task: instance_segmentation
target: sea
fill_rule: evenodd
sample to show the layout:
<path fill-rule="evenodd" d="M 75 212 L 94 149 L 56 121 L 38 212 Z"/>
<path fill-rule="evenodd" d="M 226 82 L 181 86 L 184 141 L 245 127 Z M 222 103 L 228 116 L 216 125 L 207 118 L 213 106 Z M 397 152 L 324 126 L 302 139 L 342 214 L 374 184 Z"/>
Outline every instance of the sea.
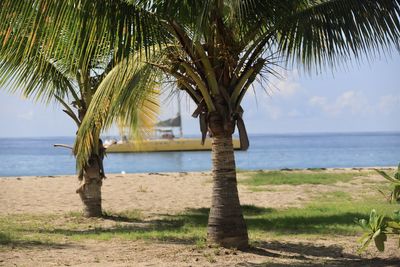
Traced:
<path fill-rule="evenodd" d="M 400 161 L 400 132 L 388 132 L 384 133 L 320 133 L 298 134 L 274 134 L 250 135 L 250 148 L 246 151 L 235 151 L 236 168 L 243 170 L 315 168 L 327 168 L 397 166 Z M 76 173 L 75 160 L 69 149 L 52 147 L 55 143 L 73 144 L 74 137 L 45 137 L 41 138 L 0 138 L 0 176 L 46 176 L 72 174 Z M 210 171 L 211 167 L 211 155 L 209 151 L 200 152 L 179 152 L 127 153 L 108 154 L 104 161 L 105 173 L 131 173 Z"/>

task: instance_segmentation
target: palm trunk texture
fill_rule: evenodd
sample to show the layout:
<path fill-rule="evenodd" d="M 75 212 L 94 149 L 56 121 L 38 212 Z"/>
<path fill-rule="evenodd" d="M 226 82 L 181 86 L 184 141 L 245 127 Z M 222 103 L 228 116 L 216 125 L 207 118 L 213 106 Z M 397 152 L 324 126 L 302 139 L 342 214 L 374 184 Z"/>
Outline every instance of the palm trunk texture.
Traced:
<path fill-rule="evenodd" d="M 213 136 L 212 141 L 213 186 L 212 201 L 208 223 L 208 241 L 225 247 L 243 249 L 248 247 L 248 239 L 247 228 L 243 216 L 238 195 L 236 173 L 233 145 L 232 142 L 232 134 L 222 134 Z"/>
<path fill-rule="evenodd" d="M 82 185 L 75 191 L 79 194 L 84 206 L 84 217 L 102 217 L 102 200 L 101 196 L 102 178 L 102 159 L 96 155 L 92 155 L 83 171 L 83 181 Z"/>

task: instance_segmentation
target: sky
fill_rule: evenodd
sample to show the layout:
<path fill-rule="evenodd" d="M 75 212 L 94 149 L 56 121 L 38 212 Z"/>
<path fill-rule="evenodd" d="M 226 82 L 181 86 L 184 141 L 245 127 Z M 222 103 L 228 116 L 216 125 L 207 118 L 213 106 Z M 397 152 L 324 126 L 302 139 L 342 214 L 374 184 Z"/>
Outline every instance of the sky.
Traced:
<path fill-rule="evenodd" d="M 400 131 L 400 55 L 394 52 L 392 56 L 375 60 L 369 63 L 355 64 L 335 71 L 327 70 L 321 73 L 305 73 L 300 69 L 293 68 L 285 70 L 279 68 L 280 78 L 270 77 L 267 84 L 256 83 L 246 96 L 242 105 L 245 111 L 244 118 L 248 133 L 253 134 L 351 132 L 365 132 Z M 17 94 L 11 94 L 3 87 L 0 91 L 0 137 L 36 137 L 59 136 L 73 136 L 76 131 L 76 126 L 67 115 L 62 112 L 61 106 L 53 104 L 47 104 L 26 99 Z M 188 98 L 182 97 L 181 104 L 184 134 L 190 135 L 199 134 L 198 120 L 191 117 L 194 107 Z M 176 114 L 178 110 L 176 100 L 168 98 L 161 101 L 162 105 L 160 119 L 164 119 Z M 111 135 L 118 132 L 114 129 L 107 133 Z"/>

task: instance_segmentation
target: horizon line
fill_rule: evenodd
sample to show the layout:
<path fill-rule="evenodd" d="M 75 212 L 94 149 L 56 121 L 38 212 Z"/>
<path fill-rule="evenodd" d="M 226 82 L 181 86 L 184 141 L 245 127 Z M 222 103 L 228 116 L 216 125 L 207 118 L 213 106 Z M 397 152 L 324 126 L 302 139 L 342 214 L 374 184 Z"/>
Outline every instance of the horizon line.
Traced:
<path fill-rule="evenodd" d="M 252 132 L 248 133 L 249 136 L 254 135 L 252 136 L 269 135 L 269 136 L 276 135 L 311 135 L 320 134 L 324 135 L 335 134 L 400 134 L 400 130 L 379 130 L 375 131 L 329 131 L 313 132 L 309 131 L 303 132 L 299 131 L 289 132 L 278 132 L 274 133 L 268 132 L 264 133 L 256 132 Z M 76 135 L 60 135 L 40 136 L 36 135 L 34 136 L 0 136 L 0 139 L 11 139 L 32 138 L 72 138 Z M 102 138 L 107 137 L 114 137 L 118 135 L 102 135 Z M 201 137 L 201 134 L 187 134 L 187 136 L 197 136 Z M 233 136 L 237 136 L 237 133 L 234 133 Z"/>

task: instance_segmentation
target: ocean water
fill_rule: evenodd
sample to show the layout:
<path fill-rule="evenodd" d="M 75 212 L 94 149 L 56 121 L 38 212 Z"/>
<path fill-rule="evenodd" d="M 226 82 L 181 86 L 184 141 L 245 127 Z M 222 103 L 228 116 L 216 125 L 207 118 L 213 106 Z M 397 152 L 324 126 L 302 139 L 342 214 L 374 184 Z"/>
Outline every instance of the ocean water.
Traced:
<path fill-rule="evenodd" d="M 338 133 L 333 134 L 285 134 L 263 135 L 250 135 L 250 148 L 246 151 L 237 151 L 235 155 L 237 168 L 248 170 L 294 168 L 352 167 L 387 166 L 396 166 L 400 161 L 400 133 Z M 75 162 L 70 150 L 62 148 L 53 148 L 54 143 L 73 144 L 73 137 L 58 137 L 56 138 L 0 138 L 0 176 L 23 176 L 36 175 L 41 176 L 71 174 L 75 174 Z M 211 170 L 211 159 L 210 152 L 168 152 L 124 154 L 108 154 L 104 163 L 106 173 L 168 172 L 201 171 Z"/>

